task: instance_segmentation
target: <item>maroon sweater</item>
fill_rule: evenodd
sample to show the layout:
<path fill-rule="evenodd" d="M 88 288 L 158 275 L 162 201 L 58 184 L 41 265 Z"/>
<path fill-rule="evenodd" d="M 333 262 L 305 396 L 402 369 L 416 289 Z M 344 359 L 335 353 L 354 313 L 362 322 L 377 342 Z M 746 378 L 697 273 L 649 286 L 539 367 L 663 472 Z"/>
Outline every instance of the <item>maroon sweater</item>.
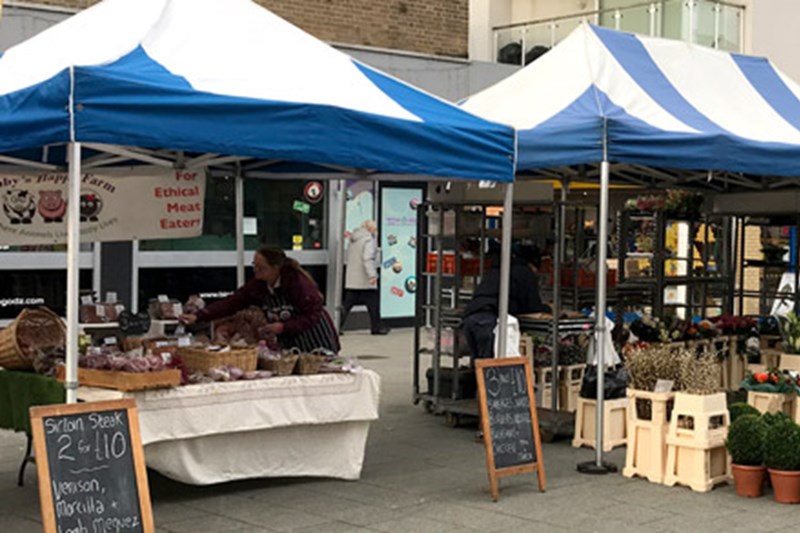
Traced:
<path fill-rule="evenodd" d="M 279 285 L 274 291 L 283 296 L 286 301 L 294 307 L 296 312 L 294 316 L 282 322 L 284 326 L 283 335 L 294 335 L 311 329 L 321 320 L 329 319 L 328 314 L 324 308 L 322 296 L 316 284 L 303 273 L 289 266 L 281 268 Z M 210 305 L 197 313 L 198 321 L 209 321 L 229 316 L 243 309 L 253 306 L 262 307 L 269 292 L 268 284 L 264 281 L 253 278 L 226 298 Z"/>

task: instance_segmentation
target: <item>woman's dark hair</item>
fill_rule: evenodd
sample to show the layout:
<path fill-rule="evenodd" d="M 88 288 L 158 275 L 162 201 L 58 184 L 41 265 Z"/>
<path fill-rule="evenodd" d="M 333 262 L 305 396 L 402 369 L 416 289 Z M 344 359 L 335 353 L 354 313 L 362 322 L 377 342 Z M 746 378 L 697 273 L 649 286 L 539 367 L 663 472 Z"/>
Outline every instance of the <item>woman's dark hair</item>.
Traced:
<path fill-rule="evenodd" d="M 264 259 L 269 265 L 280 268 L 287 266 L 296 271 L 304 275 L 316 285 L 316 282 L 310 274 L 306 270 L 302 268 L 297 260 L 286 256 L 285 252 L 279 248 L 266 246 L 259 249 L 256 253 L 264 258 Z"/>
<path fill-rule="evenodd" d="M 515 246 L 514 255 L 518 258 L 534 266 L 538 269 L 541 264 L 541 256 L 539 250 L 535 246 L 526 244 Z"/>

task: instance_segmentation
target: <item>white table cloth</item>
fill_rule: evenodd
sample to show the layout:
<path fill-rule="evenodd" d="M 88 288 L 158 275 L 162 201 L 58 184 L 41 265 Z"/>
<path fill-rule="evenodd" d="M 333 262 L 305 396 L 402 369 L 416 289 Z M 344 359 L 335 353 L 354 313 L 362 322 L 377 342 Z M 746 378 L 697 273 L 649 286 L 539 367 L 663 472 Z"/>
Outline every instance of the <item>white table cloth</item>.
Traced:
<path fill-rule="evenodd" d="M 361 471 L 369 424 L 378 417 L 380 378 L 374 371 L 366 370 L 353 374 L 323 374 L 308 376 L 292 376 L 262 380 L 213 383 L 130 393 L 87 387 L 79 388 L 78 399 L 89 401 L 133 397 L 137 403 L 146 462 L 148 466 L 173 479 L 192 484 L 208 484 L 254 477 L 311 476 L 359 479 Z"/>

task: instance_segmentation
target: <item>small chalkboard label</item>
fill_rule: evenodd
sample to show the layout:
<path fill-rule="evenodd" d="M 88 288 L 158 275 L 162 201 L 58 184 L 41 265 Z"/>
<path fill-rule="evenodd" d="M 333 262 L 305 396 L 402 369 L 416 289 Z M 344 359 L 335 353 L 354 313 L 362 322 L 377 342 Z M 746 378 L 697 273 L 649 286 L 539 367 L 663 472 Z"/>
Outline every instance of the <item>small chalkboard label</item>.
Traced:
<path fill-rule="evenodd" d="M 123 531 L 148 533 L 154 531 L 150 501 L 135 402 L 130 399 L 116 401 L 33 407 L 30 412 L 39 481 L 40 504 L 45 532 Z"/>
<path fill-rule="evenodd" d="M 492 499 L 496 501 L 498 497 L 498 478 L 521 473 L 537 472 L 540 490 L 545 491 L 545 477 L 541 449 L 541 442 L 532 384 L 530 360 L 523 357 L 477 360 L 478 394 Z"/>
<path fill-rule="evenodd" d="M 119 313 L 118 317 L 119 327 L 122 332 L 129 335 L 143 335 L 149 331 L 151 324 L 151 318 L 147 312 L 141 312 L 135 315 L 126 310 Z"/>

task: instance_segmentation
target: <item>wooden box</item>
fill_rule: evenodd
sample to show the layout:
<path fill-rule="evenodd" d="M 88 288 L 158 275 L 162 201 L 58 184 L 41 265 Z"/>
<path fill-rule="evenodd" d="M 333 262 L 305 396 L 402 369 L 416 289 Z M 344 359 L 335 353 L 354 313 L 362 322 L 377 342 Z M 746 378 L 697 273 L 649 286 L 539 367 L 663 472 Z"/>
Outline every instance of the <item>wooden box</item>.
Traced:
<path fill-rule="evenodd" d="M 627 441 L 627 414 L 628 398 L 620 398 L 622 399 L 604 400 L 603 405 L 603 425 L 603 451 L 608 452 L 616 447 L 625 445 Z M 597 413 L 596 400 L 578 397 L 574 438 L 572 442 L 573 447 L 585 446 L 595 448 L 596 444 L 596 419 Z"/>
<path fill-rule="evenodd" d="M 793 393 L 775 393 L 752 391 L 748 391 L 748 398 L 747 403 L 757 409 L 762 413 L 774 413 L 782 411 L 792 417 L 793 411 L 796 395 Z"/>
<path fill-rule="evenodd" d="M 727 481 L 731 477 L 724 444 L 730 423 L 725 393 L 706 395 L 687 394 L 678 392 L 675 397 L 675 402 L 667 436 L 667 460 L 664 484 L 670 486 L 677 484 L 688 486 L 696 492 L 707 492 L 717 484 Z"/>
<path fill-rule="evenodd" d="M 626 465 L 623 470 L 623 475 L 627 477 L 639 476 L 647 478 L 650 482 L 663 483 L 666 464 L 666 437 L 675 396 L 675 392 L 661 393 L 628 389 L 627 394 L 629 401 L 628 410 Z"/>
<path fill-rule="evenodd" d="M 141 390 L 176 387 L 181 384 L 181 372 L 177 369 L 168 369 L 159 371 L 143 372 L 127 372 L 78 368 L 78 379 L 79 385 L 105 388 L 128 392 Z M 62 382 L 65 380 L 65 366 L 60 366 L 57 372 L 57 379 Z"/>

